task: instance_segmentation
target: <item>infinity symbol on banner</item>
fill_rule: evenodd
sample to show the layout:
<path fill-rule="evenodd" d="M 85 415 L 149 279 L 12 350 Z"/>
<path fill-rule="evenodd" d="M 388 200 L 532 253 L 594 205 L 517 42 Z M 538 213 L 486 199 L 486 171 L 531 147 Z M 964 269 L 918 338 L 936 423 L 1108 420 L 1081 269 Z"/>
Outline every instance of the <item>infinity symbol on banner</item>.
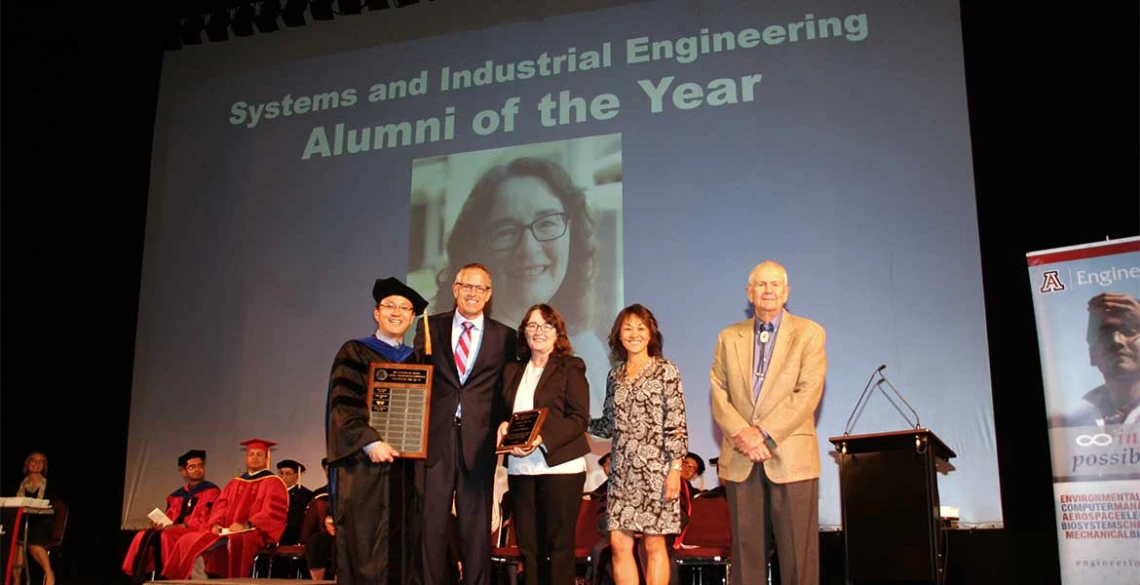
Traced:
<path fill-rule="evenodd" d="M 1107 446 L 1113 444 L 1113 439 L 1110 435 L 1103 433 L 1098 433 L 1094 435 L 1080 435 L 1075 438 L 1075 441 L 1078 446 L 1086 447 L 1093 446 Z"/>

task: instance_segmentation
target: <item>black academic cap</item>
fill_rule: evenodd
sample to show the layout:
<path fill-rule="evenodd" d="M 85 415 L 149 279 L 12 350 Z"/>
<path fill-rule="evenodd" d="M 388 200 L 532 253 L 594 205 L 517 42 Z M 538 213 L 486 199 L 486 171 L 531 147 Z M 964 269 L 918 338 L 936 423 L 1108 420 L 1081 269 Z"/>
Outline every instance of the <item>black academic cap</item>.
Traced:
<path fill-rule="evenodd" d="M 296 471 L 305 472 L 306 470 L 305 466 L 294 460 L 290 459 L 284 459 L 277 463 L 277 469 L 287 468 L 292 469 L 296 472 Z"/>
<path fill-rule="evenodd" d="M 389 296 L 398 295 L 406 298 L 413 304 L 413 313 L 418 314 L 422 313 L 429 303 L 417 292 L 413 289 L 394 277 L 389 277 L 382 279 L 376 279 L 373 289 L 373 298 L 376 303 Z"/>
<path fill-rule="evenodd" d="M 714 466 L 718 466 L 719 462 L 719 457 L 714 457 L 709 459 L 708 463 Z"/>
<path fill-rule="evenodd" d="M 206 450 L 192 449 L 177 458 L 177 462 L 179 468 L 185 467 L 189 460 L 195 458 L 199 458 L 203 460 L 203 463 L 206 459 Z"/>

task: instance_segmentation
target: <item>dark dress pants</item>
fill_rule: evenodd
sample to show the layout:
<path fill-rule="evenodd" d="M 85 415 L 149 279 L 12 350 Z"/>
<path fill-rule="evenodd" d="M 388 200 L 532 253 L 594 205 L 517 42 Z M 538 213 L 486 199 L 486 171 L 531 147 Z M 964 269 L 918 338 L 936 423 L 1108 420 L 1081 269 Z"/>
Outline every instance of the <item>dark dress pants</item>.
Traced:
<path fill-rule="evenodd" d="M 477 461 L 473 469 L 468 469 L 463 461 L 460 426 L 451 426 L 452 440 L 439 442 L 446 447 L 434 464 L 427 465 L 425 470 L 423 539 L 422 543 L 424 585 L 450 585 L 451 568 L 448 562 L 448 543 L 453 497 L 456 513 L 459 547 L 465 585 L 490 585 L 491 529 L 491 511 L 495 465 L 493 460 Z"/>
<path fill-rule="evenodd" d="M 582 503 L 582 493 L 585 477 L 585 472 L 569 474 L 526 475 L 509 475 L 509 488 L 513 498 L 514 514 L 513 519 L 524 568 L 524 582 L 528 585 L 574 585 L 576 574 L 575 543 L 577 520 Z"/>
<path fill-rule="evenodd" d="M 731 556 L 732 560 L 731 585 L 767 583 L 769 549 L 774 539 L 779 563 L 781 585 L 819 585 L 819 571 L 818 478 L 781 484 L 769 481 L 762 465 L 756 464 L 744 482 L 725 482 L 732 535 Z"/>

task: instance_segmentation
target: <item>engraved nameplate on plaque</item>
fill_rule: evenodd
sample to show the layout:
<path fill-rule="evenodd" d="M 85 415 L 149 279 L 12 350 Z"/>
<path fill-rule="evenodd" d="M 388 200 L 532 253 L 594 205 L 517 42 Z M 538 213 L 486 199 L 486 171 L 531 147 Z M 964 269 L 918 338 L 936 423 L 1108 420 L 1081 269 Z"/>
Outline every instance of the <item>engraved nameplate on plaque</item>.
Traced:
<path fill-rule="evenodd" d="M 423 459 L 427 457 L 433 365 L 372 362 L 370 366 L 368 394 L 369 423 L 380 435 L 402 458 Z"/>

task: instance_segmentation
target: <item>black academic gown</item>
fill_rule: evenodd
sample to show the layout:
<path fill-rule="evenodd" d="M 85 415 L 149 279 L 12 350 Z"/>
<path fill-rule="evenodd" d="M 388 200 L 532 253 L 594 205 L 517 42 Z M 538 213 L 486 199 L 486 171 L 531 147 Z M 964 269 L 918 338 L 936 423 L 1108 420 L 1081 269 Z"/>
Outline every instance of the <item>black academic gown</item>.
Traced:
<path fill-rule="evenodd" d="M 417 460 L 399 459 L 389 464 L 371 462 L 362 450 L 367 444 L 384 439 L 368 425 L 367 388 L 369 366 L 372 362 L 407 363 L 416 361 L 410 350 L 398 351 L 371 337 L 346 342 L 337 353 L 330 376 L 327 410 L 327 448 L 330 496 L 336 529 L 337 580 L 340 585 L 420 584 L 420 522 L 422 507 L 416 477 L 422 477 L 422 468 Z"/>
<path fill-rule="evenodd" d="M 312 490 L 300 485 L 296 485 L 288 490 L 289 500 L 289 507 L 286 527 L 279 542 L 282 545 L 294 545 L 301 543 L 302 529 L 306 510 L 314 495 Z"/>

